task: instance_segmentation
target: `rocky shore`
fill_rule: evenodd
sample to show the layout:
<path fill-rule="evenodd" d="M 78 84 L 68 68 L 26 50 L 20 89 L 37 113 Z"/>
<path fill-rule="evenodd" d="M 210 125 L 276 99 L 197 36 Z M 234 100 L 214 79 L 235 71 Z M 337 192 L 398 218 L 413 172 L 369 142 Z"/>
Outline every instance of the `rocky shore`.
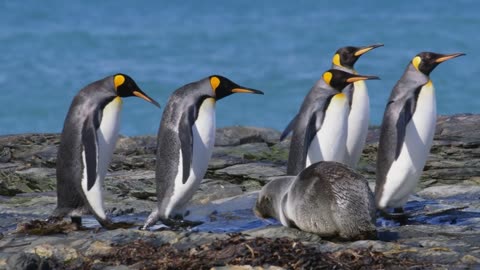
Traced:
<path fill-rule="evenodd" d="M 121 137 L 118 142 L 110 170 L 105 182 L 106 206 L 111 216 L 120 221 L 134 221 L 136 227 L 108 231 L 101 228 L 92 218 L 84 220 L 84 228 L 75 228 L 67 224 L 59 230 L 29 231 L 27 221 L 47 218 L 55 206 L 55 165 L 59 134 L 29 134 L 0 136 L 0 269 L 211 269 L 254 269 L 292 269 L 305 268 L 376 269 L 393 268 L 398 269 L 465 268 L 480 267 L 480 115 L 439 116 L 433 147 L 416 195 L 412 196 L 406 208 L 411 216 L 406 225 L 378 218 L 378 239 L 349 242 L 340 242 L 333 239 L 322 239 L 316 235 L 282 227 L 272 220 L 260 220 L 253 215 L 251 208 L 261 187 L 275 177 L 284 175 L 289 141 L 279 143 L 280 132 L 271 129 L 242 127 L 232 127 L 217 129 L 216 144 L 206 177 L 191 202 L 189 220 L 204 222 L 194 228 L 158 228 L 152 232 L 137 230 L 156 202 L 154 178 L 156 136 Z M 376 154 L 379 132 L 378 128 L 371 128 L 358 171 L 369 179 L 372 188 L 374 184 Z"/>

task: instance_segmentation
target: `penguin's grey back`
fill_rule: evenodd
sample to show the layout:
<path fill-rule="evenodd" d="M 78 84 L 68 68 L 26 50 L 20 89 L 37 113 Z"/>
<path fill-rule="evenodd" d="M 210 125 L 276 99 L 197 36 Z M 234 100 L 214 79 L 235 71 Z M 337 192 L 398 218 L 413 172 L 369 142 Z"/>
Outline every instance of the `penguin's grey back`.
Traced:
<path fill-rule="evenodd" d="M 182 121 L 189 121 L 192 125 L 195 119 L 184 119 L 190 115 L 196 115 L 196 113 L 189 113 L 188 110 L 195 110 L 198 106 L 197 102 L 204 96 L 212 96 L 212 92 L 208 77 L 200 81 L 188 84 L 178 89 L 171 95 L 163 113 L 160 127 L 158 132 L 157 143 L 156 174 L 164 177 L 161 179 L 157 179 L 157 192 L 158 198 L 162 198 L 160 204 L 161 212 L 167 207 L 170 197 L 168 194 L 173 194 L 174 186 L 174 180 L 178 172 L 179 157 L 179 152 L 182 146 L 180 136 L 185 135 L 180 132 L 179 128 Z M 189 130 L 184 132 L 191 132 L 191 125 Z"/>
<path fill-rule="evenodd" d="M 311 122 L 314 114 L 319 111 L 325 111 L 328 98 L 339 92 L 330 87 L 320 78 L 306 96 L 296 117 L 293 128 L 293 132 L 291 140 L 289 156 L 287 164 L 287 175 L 296 175 L 304 169 L 306 165 L 306 160 L 308 149 L 312 139 L 315 135 L 317 131 L 308 127 L 316 124 Z"/>
<path fill-rule="evenodd" d="M 53 215 L 62 216 L 77 208 L 88 208 L 85 204 L 86 198 L 81 191 L 81 181 L 83 170 L 83 161 L 81 160 L 83 147 L 82 142 L 82 130 L 86 120 L 94 114 L 98 114 L 97 120 L 101 121 L 103 108 L 112 100 L 117 96 L 113 91 L 113 78 L 110 76 L 92 83 L 84 88 L 74 97 L 64 122 L 64 126 L 61 135 L 59 148 L 57 154 L 57 161 L 56 168 L 58 205 Z"/>
<path fill-rule="evenodd" d="M 388 100 L 384 114 L 381 127 L 377 157 L 377 179 L 375 192 L 378 199 L 382 191 L 382 188 L 389 170 L 396 157 L 399 148 L 403 143 L 403 138 L 400 138 L 401 130 L 405 130 L 405 128 L 409 119 L 404 119 L 399 117 L 403 109 L 413 110 L 416 108 L 405 108 L 407 103 L 410 100 L 415 98 L 415 91 L 428 82 L 428 77 L 422 73 L 417 71 L 414 66 L 410 63 L 407 67 L 405 72 L 394 87 Z"/>

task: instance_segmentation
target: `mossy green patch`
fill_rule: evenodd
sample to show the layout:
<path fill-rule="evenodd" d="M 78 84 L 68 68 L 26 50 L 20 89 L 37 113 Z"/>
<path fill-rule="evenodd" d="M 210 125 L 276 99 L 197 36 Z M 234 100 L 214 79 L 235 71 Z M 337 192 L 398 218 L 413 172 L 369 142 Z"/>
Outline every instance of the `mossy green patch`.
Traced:
<path fill-rule="evenodd" d="M 50 191 L 55 190 L 55 179 L 48 177 L 38 177 L 35 173 L 29 174 L 19 174 L 14 172 L 10 172 L 0 171 L 0 195 L 7 196 L 14 196 L 19 193 L 40 192 Z"/>
<path fill-rule="evenodd" d="M 260 161 L 281 162 L 285 162 L 288 158 L 288 150 L 283 148 L 281 148 L 276 145 L 273 145 L 275 146 L 270 147 L 268 151 L 262 151 L 258 153 L 245 153 L 243 157 L 248 160 L 255 161 Z"/>
<path fill-rule="evenodd" d="M 13 196 L 20 193 L 33 192 L 33 190 L 27 185 L 27 181 L 24 177 L 12 172 L 1 172 L 0 170 L 0 195 L 7 196 Z"/>

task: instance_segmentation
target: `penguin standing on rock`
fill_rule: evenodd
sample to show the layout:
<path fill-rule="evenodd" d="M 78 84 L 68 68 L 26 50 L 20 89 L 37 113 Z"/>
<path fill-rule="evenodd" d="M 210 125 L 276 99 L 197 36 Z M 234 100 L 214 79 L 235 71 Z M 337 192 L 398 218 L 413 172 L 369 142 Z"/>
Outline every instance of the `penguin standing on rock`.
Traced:
<path fill-rule="evenodd" d="M 316 83 L 305 98 L 291 128 L 293 132 L 291 141 L 287 167 L 287 175 L 296 175 L 311 164 L 322 160 L 342 162 L 345 155 L 347 135 L 349 104 L 347 96 L 341 91 L 350 84 L 360 80 L 379 79 L 375 76 L 357 75 L 334 69 L 330 69 L 323 74 L 321 79 Z"/>
<path fill-rule="evenodd" d="M 344 158 L 342 158 L 342 162 L 353 168 L 355 168 L 363 150 L 368 132 L 369 120 L 369 100 L 367 88 L 364 81 L 360 80 L 353 83 L 344 88 L 342 92 L 346 94 L 348 98 L 350 106 L 348 121 L 347 144 Z M 383 44 L 376 44 L 362 47 L 349 46 L 338 49 L 333 56 L 331 69 L 341 70 L 353 74 L 357 74 L 354 65 L 359 58 L 366 53 L 376 48 L 383 46 Z M 285 129 L 280 138 L 280 142 L 291 132 L 297 118 L 296 115 Z"/>
<path fill-rule="evenodd" d="M 260 91 L 243 87 L 222 76 L 213 75 L 199 81 L 188 84 L 176 90 L 171 96 L 163 113 L 158 135 L 156 166 L 157 205 L 155 210 L 150 214 L 143 228 L 145 229 L 153 225 L 160 219 L 164 222 L 171 218 L 183 218 L 185 214 L 185 207 L 198 187 L 206 172 L 213 148 L 215 137 L 215 102 L 234 93 L 243 93 L 264 94 Z"/>
<path fill-rule="evenodd" d="M 51 217 L 63 217 L 70 214 L 72 221 L 81 224 L 81 215 L 92 213 L 103 227 L 111 228 L 115 226 L 107 216 L 104 209 L 103 192 L 103 182 L 113 154 L 118 135 L 120 120 L 120 114 L 122 106 L 122 97 L 137 96 L 159 107 L 158 103 L 146 95 L 129 76 L 122 74 L 117 74 L 92 83 L 81 90 L 74 98 L 65 120 L 57 156 L 57 206 Z"/>
<path fill-rule="evenodd" d="M 463 53 L 447 54 L 440 54 L 429 52 L 422 52 L 415 56 L 408 65 L 403 75 L 393 89 L 386 107 L 381 128 L 377 160 L 377 176 L 375 192 L 377 208 L 384 210 L 390 207 L 395 208 L 395 212 L 403 212 L 402 208 L 415 188 L 422 172 L 432 145 L 436 122 L 436 107 L 435 90 L 429 75 L 438 64 L 453 58 L 464 55 Z"/>
<path fill-rule="evenodd" d="M 348 129 L 346 150 L 343 162 L 353 168 L 355 168 L 359 160 L 365 145 L 368 132 L 370 112 L 369 98 L 366 83 L 362 80 L 352 83 L 341 91 L 347 95 L 351 107 L 348 118 Z M 362 47 L 355 47 L 349 46 L 338 49 L 332 60 L 332 69 L 342 70 L 350 73 L 357 74 L 357 72 L 354 68 L 354 65 L 359 58 L 364 54 L 376 48 L 383 46 L 383 44 L 376 44 Z"/>

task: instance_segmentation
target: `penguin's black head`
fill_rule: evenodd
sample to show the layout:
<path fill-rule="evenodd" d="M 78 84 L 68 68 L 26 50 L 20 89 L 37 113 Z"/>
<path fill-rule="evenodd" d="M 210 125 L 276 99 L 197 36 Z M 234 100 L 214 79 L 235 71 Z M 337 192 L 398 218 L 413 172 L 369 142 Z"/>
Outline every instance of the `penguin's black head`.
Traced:
<path fill-rule="evenodd" d="M 114 87 L 118 96 L 123 97 L 137 96 L 153 104 L 158 107 L 160 107 L 159 103 L 154 100 L 151 98 L 139 88 L 135 82 L 130 76 L 123 74 L 120 73 L 113 76 Z"/>
<path fill-rule="evenodd" d="M 228 79 L 222 76 L 217 75 L 213 75 L 209 77 L 211 86 L 214 93 L 214 96 L 216 100 L 220 100 L 221 98 L 225 97 L 234 93 L 242 93 L 265 94 L 261 91 L 257 90 L 240 86 Z"/>
<path fill-rule="evenodd" d="M 333 88 L 339 91 L 341 91 L 348 85 L 354 82 L 362 80 L 369 80 L 378 79 L 380 78 L 376 76 L 362 75 L 353 74 L 341 70 L 331 69 L 327 71 L 322 75 L 324 81 Z"/>
<path fill-rule="evenodd" d="M 464 53 L 444 54 L 439 54 L 431 52 L 421 52 L 414 57 L 412 61 L 412 65 L 419 71 L 428 76 L 435 67 L 439 64 L 450 59 L 465 55 Z"/>
<path fill-rule="evenodd" d="M 340 66 L 348 68 L 353 69 L 354 65 L 356 62 L 360 57 L 360 56 L 373 49 L 383 46 L 383 44 L 373 44 L 375 45 L 371 45 L 362 47 L 357 47 L 349 46 L 338 49 L 335 54 L 332 60 L 332 63 L 337 66 Z"/>

